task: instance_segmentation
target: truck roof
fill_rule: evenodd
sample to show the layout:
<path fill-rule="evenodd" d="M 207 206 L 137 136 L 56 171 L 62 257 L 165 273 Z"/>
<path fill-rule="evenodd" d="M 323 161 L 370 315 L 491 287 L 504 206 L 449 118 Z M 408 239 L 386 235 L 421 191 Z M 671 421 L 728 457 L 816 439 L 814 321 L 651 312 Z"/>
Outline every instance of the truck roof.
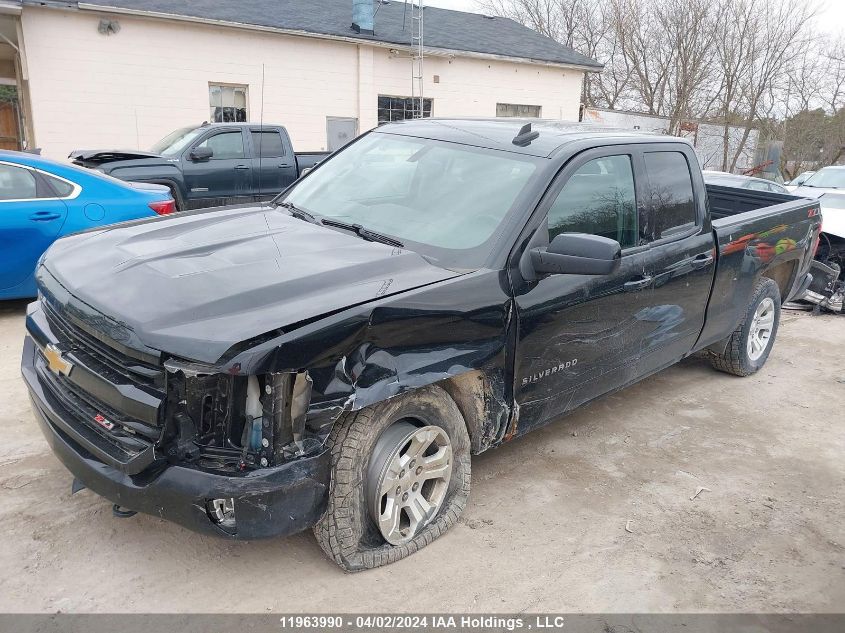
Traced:
<path fill-rule="evenodd" d="M 203 123 L 193 126 L 182 126 L 187 128 L 191 127 L 202 128 L 233 127 L 253 127 L 276 128 L 283 128 L 284 126 L 271 123 L 249 122 L 212 122 L 204 121 Z"/>
<path fill-rule="evenodd" d="M 385 124 L 378 128 L 379 132 L 407 135 L 453 142 L 540 157 L 549 157 L 564 147 L 577 142 L 599 138 L 608 143 L 629 142 L 645 143 L 688 142 L 678 137 L 651 134 L 588 123 L 581 123 L 552 120 L 521 118 L 453 118 L 425 118 Z M 540 133 L 538 137 L 525 146 L 513 144 L 514 139 L 526 124 L 531 124 L 531 131 Z"/>

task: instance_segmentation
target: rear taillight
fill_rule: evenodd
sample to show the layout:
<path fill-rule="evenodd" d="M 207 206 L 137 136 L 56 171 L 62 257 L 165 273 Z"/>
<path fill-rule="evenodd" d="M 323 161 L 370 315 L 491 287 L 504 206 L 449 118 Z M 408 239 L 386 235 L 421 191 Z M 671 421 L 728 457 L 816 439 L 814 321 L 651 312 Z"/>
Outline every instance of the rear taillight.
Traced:
<path fill-rule="evenodd" d="M 176 212 L 175 200 L 171 200 L 163 201 L 151 202 L 148 206 L 159 215 L 168 215 Z"/>

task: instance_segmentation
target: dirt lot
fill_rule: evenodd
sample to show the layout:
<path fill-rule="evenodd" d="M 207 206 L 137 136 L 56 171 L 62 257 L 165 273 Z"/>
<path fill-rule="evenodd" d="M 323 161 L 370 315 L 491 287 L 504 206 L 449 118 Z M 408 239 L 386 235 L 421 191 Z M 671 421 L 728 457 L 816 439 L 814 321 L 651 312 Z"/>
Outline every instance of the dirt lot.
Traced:
<path fill-rule="evenodd" d="M 840 611 L 845 603 L 845 399 L 845 318 L 787 313 L 769 364 L 753 378 L 741 379 L 716 373 L 698 359 L 687 361 L 615 396 L 607 397 L 552 426 L 474 459 L 472 497 L 462 524 L 419 554 L 384 569 L 346 576 L 322 555 L 310 532 L 272 541 L 237 543 L 203 537 L 149 516 L 113 519 L 109 503 L 86 490 L 70 497 L 71 477 L 51 454 L 33 421 L 18 366 L 24 330 L 22 302 L 0 306 L 0 501 L 0 611 L 177 611 L 181 612 L 320 611 L 653 611 Z"/>

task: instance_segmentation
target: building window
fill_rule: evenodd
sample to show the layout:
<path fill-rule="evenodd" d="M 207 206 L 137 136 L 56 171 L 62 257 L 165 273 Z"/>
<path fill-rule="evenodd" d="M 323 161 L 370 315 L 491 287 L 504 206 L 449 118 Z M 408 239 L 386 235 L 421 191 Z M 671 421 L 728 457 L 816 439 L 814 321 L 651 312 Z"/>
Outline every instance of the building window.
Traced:
<path fill-rule="evenodd" d="M 535 105 L 525 105 L 501 103 L 497 103 L 496 108 L 496 117 L 522 117 L 539 118 L 541 115 L 541 106 Z"/>
<path fill-rule="evenodd" d="M 381 123 L 395 121 L 401 121 L 406 119 L 419 118 L 419 99 L 413 99 L 410 97 L 391 96 L 379 95 L 378 100 L 378 122 Z M 432 116 L 432 106 L 433 100 L 423 98 L 423 111 L 422 116 L 427 118 Z"/>
<path fill-rule="evenodd" d="M 215 122 L 247 122 L 247 86 L 243 85 L 209 84 L 210 121 Z"/>

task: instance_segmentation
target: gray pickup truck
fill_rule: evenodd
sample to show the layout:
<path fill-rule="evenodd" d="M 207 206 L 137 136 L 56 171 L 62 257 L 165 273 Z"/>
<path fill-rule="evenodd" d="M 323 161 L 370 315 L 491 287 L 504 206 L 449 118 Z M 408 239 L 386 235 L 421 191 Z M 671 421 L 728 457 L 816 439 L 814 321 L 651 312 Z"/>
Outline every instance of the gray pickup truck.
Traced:
<path fill-rule="evenodd" d="M 22 369 L 43 434 L 77 481 L 113 502 L 118 517 L 142 511 L 204 533 L 246 540 L 314 528 L 320 546 L 347 571 L 391 563 L 430 543 L 456 522 L 468 499 L 472 456 L 550 423 L 599 396 L 625 387 L 694 353 L 703 354 L 721 371 L 744 377 L 762 368 L 776 340 L 781 304 L 805 290 L 821 224 L 818 202 L 781 194 L 705 185 L 693 147 L 682 139 L 543 122 L 432 119 L 384 125 L 335 153 L 269 204 L 226 208 L 130 223 L 60 239 L 47 253 L 36 272 L 40 297 L 28 310 Z"/>
<path fill-rule="evenodd" d="M 179 210 L 270 200 L 302 175 L 326 157 L 330 152 L 295 152 L 286 129 L 282 126 L 245 123 L 206 123 L 176 130 L 159 141 L 148 152 L 135 150 L 74 150 L 68 157 L 77 165 L 92 168 L 123 180 L 161 184 L 169 187 Z"/>

